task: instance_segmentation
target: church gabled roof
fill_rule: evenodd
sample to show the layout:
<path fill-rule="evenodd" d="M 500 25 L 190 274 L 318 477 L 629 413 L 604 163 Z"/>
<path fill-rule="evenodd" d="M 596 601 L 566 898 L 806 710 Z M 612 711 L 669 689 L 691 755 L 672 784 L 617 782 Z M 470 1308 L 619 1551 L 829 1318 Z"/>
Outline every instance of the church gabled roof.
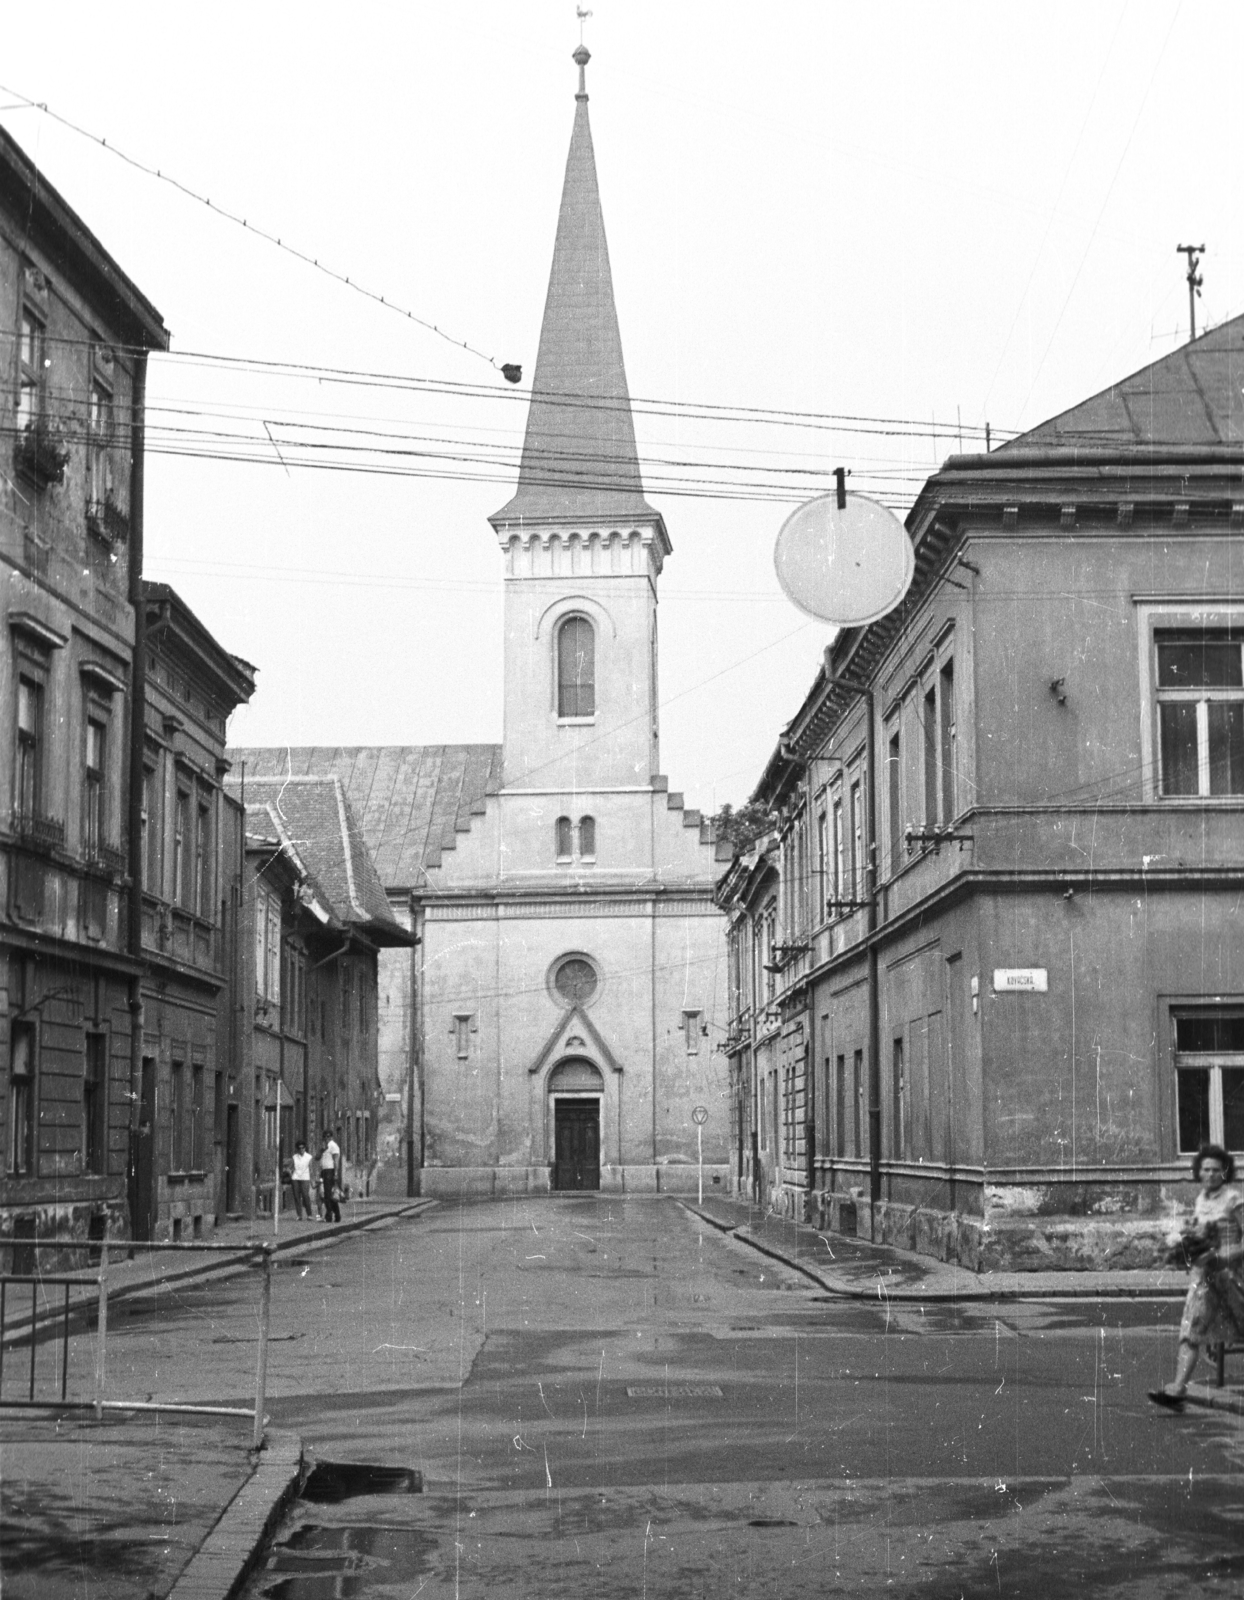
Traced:
<path fill-rule="evenodd" d="M 583 78 L 588 52 L 581 45 L 573 57 L 580 64 L 580 82 L 516 494 L 490 521 L 495 527 L 526 521 L 588 524 L 659 519 L 644 497 L 614 297 Z"/>
<path fill-rule="evenodd" d="M 1050 447 L 1155 450 L 1244 445 L 1244 318 L 1241 314 L 1000 447 L 994 454 Z"/>
<path fill-rule="evenodd" d="M 426 868 L 440 866 L 443 850 L 455 848 L 456 835 L 469 829 L 471 816 L 483 814 L 486 795 L 499 792 L 501 779 L 501 747 L 497 745 L 436 745 L 432 746 L 288 747 L 230 749 L 234 780 L 244 780 L 249 794 L 253 780 L 317 777 L 338 777 L 385 889 L 408 890 L 424 883 Z"/>

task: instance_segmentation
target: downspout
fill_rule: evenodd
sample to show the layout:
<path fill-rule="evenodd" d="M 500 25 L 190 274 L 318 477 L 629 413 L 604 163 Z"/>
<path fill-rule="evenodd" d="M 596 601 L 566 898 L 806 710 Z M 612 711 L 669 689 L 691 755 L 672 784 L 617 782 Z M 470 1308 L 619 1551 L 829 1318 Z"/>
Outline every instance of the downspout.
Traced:
<path fill-rule="evenodd" d="M 142 1075 L 143 1039 L 142 963 L 143 888 L 142 824 L 145 736 L 146 640 L 145 608 L 142 590 L 143 559 L 146 351 L 136 351 L 131 398 L 130 524 L 128 588 L 134 628 L 130 704 L 129 779 L 127 814 L 127 870 L 130 881 L 126 926 L 126 951 L 136 965 L 129 979 L 130 1046 L 129 1149 L 127 1196 L 131 1237 L 147 1237 L 149 1218 L 138 1219 L 138 1120 Z"/>

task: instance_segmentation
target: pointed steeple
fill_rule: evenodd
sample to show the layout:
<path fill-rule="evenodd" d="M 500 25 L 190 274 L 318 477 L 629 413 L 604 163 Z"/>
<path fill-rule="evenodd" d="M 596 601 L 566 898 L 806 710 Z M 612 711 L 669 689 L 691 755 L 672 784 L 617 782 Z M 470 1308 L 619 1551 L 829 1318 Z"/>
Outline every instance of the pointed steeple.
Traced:
<path fill-rule="evenodd" d="M 580 524 L 661 520 L 644 498 L 615 305 L 606 238 L 600 204 L 584 74 L 590 53 L 581 44 L 573 55 L 581 75 L 517 489 L 509 503 L 489 519 L 497 528 L 522 521 Z"/>

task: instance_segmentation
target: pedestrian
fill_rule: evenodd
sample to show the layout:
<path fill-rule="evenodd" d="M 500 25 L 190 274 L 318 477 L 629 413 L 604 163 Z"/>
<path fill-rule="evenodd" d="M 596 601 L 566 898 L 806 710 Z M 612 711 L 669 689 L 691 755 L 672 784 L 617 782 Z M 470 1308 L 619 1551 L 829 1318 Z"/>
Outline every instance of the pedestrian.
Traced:
<path fill-rule="evenodd" d="M 320 1159 L 320 1172 L 323 1194 L 325 1220 L 329 1222 L 341 1222 L 341 1213 L 336 1194 L 336 1188 L 340 1166 L 340 1147 L 330 1133 L 324 1132 Z"/>
<path fill-rule="evenodd" d="M 312 1157 L 303 1140 L 299 1139 L 296 1143 L 292 1161 L 292 1177 L 291 1184 L 297 1220 L 302 1221 L 305 1212 L 306 1219 L 310 1221 L 312 1214 Z"/>
<path fill-rule="evenodd" d="M 1189 1380 L 1197 1364 L 1202 1346 L 1233 1342 L 1244 1336 L 1244 1194 L 1227 1184 L 1235 1175 L 1234 1158 L 1218 1144 L 1205 1144 L 1192 1161 L 1192 1175 L 1201 1185 L 1189 1224 L 1175 1251 L 1190 1268 L 1191 1278 L 1179 1331 L 1179 1347 L 1174 1382 L 1148 1394 L 1153 1403 L 1172 1410 L 1182 1410 Z"/>

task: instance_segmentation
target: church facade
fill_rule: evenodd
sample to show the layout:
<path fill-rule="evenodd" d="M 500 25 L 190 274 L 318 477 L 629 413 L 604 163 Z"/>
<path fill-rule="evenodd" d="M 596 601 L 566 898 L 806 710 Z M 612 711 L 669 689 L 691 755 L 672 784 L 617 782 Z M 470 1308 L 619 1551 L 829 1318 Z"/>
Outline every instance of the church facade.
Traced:
<path fill-rule="evenodd" d="M 386 1102 L 376 1186 L 448 1195 L 595 1189 L 653 1193 L 696 1189 L 702 1151 L 705 1187 L 727 1186 L 727 1077 L 720 1042 L 726 1007 L 724 920 L 713 899 L 720 855 L 710 823 L 685 805 L 658 770 L 658 580 L 672 549 L 662 516 L 644 499 L 614 301 L 583 79 L 588 52 L 579 49 L 579 92 L 518 484 L 513 498 L 491 518 L 505 570 L 504 726 L 501 746 L 270 749 L 234 753 L 258 777 L 340 776 L 396 913 L 419 940 L 413 951 L 381 955 L 380 1071 Z"/>

